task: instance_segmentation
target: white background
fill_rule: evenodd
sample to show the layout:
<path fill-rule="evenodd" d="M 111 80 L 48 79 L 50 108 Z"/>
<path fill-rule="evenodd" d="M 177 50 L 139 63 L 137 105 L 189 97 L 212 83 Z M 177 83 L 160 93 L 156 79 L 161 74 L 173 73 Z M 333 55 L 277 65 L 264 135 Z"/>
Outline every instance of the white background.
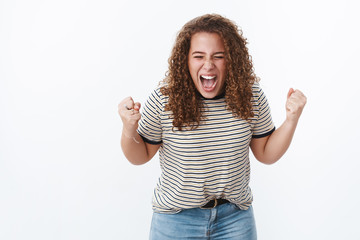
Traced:
<path fill-rule="evenodd" d="M 151 202 L 152 192 L 159 175 L 158 156 L 144 166 L 133 166 L 125 159 L 119 146 L 122 124 L 117 112 L 117 104 L 124 98 L 131 95 L 134 99 L 143 103 L 151 91 L 165 75 L 168 59 L 176 34 L 188 20 L 206 13 L 218 13 L 233 20 L 243 29 L 257 74 L 261 79 L 261 85 L 268 97 L 276 125 L 280 126 L 285 116 L 284 106 L 287 92 L 290 87 L 301 89 L 309 98 L 290 149 L 278 163 L 268 166 L 251 159 L 252 169 L 251 185 L 254 195 L 254 207 L 259 240 L 360 239 L 359 217 L 360 149 L 358 140 L 360 119 L 358 101 L 360 41 L 359 24 L 359 4 L 355 1 L 316 1 L 312 0 L 298 1 L 234 1 L 152 1 L 78 0 L 50 1 L 0 0 L 0 239 L 72 240 L 123 239 L 147 239 L 151 220 Z"/>

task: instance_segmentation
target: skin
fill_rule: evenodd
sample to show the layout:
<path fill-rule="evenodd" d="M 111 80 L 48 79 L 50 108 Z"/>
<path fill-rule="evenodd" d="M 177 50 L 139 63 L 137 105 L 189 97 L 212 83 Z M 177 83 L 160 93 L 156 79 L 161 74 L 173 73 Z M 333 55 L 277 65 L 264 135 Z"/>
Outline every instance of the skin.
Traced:
<path fill-rule="evenodd" d="M 201 32 L 195 34 L 192 36 L 188 58 L 188 63 L 189 71 L 196 88 L 203 97 L 208 98 L 213 98 L 220 94 L 224 91 L 226 68 L 225 58 L 224 54 L 225 50 L 223 42 L 221 38 L 218 34 L 214 33 Z M 206 88 L 203 83 L 205 81 L 202 76 L 209 77 L 214 77 L 214 87 Z"/>
<path fill-rule="evenodd" d="M 139 111 L 141 106 L 140 102 L 135 102 L 131 97 L 127 97 L 119 103 L 118 108 L 118 112 L 121 118 L 123 123 L 123 127 L 121 141 L 121 145 L 123 152 L 125 156 L 129 161 L 131 163 L 135 165 L 140 165 L 145 163 L 149 161 L 156 153 L 161 145 L 156 145 L 145 143 L 137 132 L 138 124 L 139 119 L 140 121 L 141 115 Z"/>
<path fill-rule="evenodd" d="M 197 33 L 192 36 L 188 63 L 190 74 L 197 89 L 204 98 L 213 98 L 222 93 L 224 88 L 225 80 L 226 66 L 224 58 L 224 46 L 222 40 L 218 34 L 201 32 Z M 265 164 L 273 164 L 281 158 L 288 148 L 293 137 L 297 124 L 307 100 L 305 96 L 301 91 L 290 88 L 285 105 L 286 118 L 282 125 L 270 135 L 262 138 L 253 138 L 250 143 L 250 147 L 257 160 Z M 118 111 L 123 123 L 123 127 L 121 141 L 121 146 L 125 156 L 132 164 L 139 165 L 148 162 L 156 153 L 161 145 L 153 145 L 144 142 L 137 132 L 138 125 L 141 115 L 139 112 L 141 106 L 139 102 L 135 102 L 131 97 L 127 97 L 118 104 Z M 210 77 L 216 76 L 215 81 L 210 87 L 204 87 L 201 79 L 203 75 Z"/>
<path fill-rule="evenodd" d="M 287 95 L 287 99 L 285 107 L 286 111 L 286 119 L 281 126 L 277 129 L 270 135 L 266 137 L 260 138 L 253 138 L 250 144 L 250 147 L 253 153 L 257 160 L 265 164 L 273 164 L 281 158 L 288 148 L 290 144 L 294 134 L 297 124 L 307 100 L 304 94 L 299 90 L 295 90 L 290 88 Z"/>

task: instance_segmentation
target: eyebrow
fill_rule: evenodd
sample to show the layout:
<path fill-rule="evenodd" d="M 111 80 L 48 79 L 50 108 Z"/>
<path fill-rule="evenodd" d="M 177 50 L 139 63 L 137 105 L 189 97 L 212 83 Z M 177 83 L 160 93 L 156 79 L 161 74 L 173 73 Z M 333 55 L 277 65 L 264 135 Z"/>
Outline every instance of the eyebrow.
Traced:
<path fill-rule="evenodd" d="M 192 54 L 192 55 L 197 54 L 205 54 L 205 52 L 198 51 L 194 51 Z M 225 54 L 225 52 L 216 52 L 212 55 L 221 54 Z"/>

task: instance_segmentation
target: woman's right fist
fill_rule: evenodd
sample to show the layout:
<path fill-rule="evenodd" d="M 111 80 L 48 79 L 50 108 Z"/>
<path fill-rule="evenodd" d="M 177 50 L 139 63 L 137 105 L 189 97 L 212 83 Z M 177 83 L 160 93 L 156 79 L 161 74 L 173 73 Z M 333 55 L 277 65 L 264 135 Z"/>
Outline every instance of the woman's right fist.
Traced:
<path fill-rule="evenodd" d="M 118 104 L 118 112 L 122 120 L 123 124 L 123 131 L 126 131 L 126 133 L 133 135 L 136 131 L 138 127 L 138 121 L 140 120 L 141 116 L 140 112 L 139 112 L 141 105 L 139 102 L 134 102 L 132 98 L 128 97 L 124 99 Z"/>

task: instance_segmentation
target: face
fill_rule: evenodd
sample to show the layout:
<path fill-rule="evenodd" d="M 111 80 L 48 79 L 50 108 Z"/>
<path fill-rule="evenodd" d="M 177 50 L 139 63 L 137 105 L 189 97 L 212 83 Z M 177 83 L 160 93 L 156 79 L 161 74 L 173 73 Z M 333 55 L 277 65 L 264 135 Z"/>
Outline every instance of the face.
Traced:
<path fill-rule="evenodd" d="M 225 50 L 223 42 L 220 36 L 216 33 L 199 32 L 192 36 L 188 60 L 188 65 L 191 77 L 197 89 L 202 96 L 206 98 L 213 98 L 224 92 L 224 89 L 226 73 Z"/>

